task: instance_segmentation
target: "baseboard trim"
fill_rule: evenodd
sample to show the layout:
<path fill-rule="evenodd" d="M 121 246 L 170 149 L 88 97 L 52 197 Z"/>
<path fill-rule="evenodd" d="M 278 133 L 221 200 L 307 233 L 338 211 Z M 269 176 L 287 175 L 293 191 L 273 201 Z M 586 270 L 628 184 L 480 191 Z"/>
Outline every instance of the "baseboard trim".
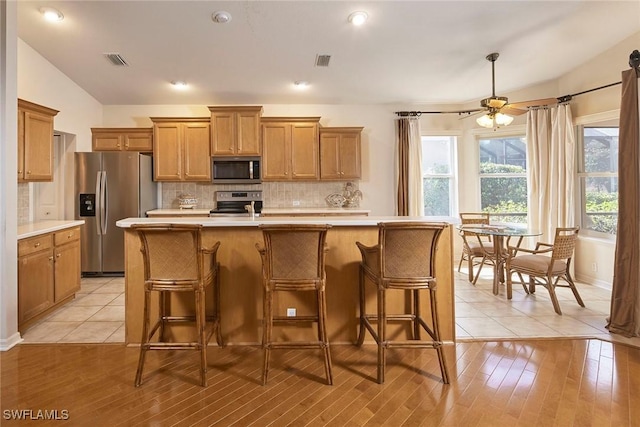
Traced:
<path fill-rule="evenodd" d="M 6 339 L 0 339 L 0 351 L 7 351 L 23 341 L 23 340 L 19 332 L 17 332 L 10 337 Z"/>

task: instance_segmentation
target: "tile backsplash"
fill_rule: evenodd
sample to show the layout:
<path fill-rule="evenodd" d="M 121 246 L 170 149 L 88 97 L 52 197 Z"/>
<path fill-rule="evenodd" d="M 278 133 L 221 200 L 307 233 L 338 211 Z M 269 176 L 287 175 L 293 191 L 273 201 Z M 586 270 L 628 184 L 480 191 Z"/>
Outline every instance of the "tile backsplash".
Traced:
<path fill-rule="evenodd" d="M 263 202 L 265 207 L 274 208 L 294 207 L 294 201 L 300 202 L 297 207 L 323 207 L 327 206 L 325 199 L 329 194 L 336 193 L 342 194 L 346 182 L 264 182 L 260 184 L 246 185 L 235 184 L 231 185 L 216 185 L 208 183 L 181 183 L 163 182 L 162 187 L 162 209 L 175 209 L 179 207 L 178 199 L 181 194 L 187 194 L 194 195 L 198 200 L 198 208 L 209 209 L 215 207 L 214 196 L 215 191 L 246 190 L 263 190 Z M 354 187 L 358 189 L 358 181 L 353 181 Z"/>
<path fill-rule="evenodd" d="M 17 192 L 17 205 L 18 225 L 22 225 L 29 222 L 29 207 L 30 191 L 28 183 L 18 183 Z"/>

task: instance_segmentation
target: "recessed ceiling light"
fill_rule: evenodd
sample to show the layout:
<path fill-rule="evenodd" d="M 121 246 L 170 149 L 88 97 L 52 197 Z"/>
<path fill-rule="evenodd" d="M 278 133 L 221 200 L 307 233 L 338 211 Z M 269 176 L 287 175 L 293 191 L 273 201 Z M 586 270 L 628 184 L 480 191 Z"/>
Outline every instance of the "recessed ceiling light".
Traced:
<path fill-rule="evenodd" d="M 354 25 L 356 26 L 360 26 L 364 24 L 367 20 L 368 19 L 368 15 L 366 12 L 362 11 L 358 11 L 351 13 L 348 17 L 348 21 Z"/>
<path fill-rule="evenodd" d="M 309 82 L 307 81 L 296 81 L 295 80 L 294 85 L 297 89 L 303 90 L 309 87 Z"/>
<path fill-rule="evenodd" d="M 40 12 L 47 21 L 54 22 L 61 21 L 64 19 L 64 15 L 61 12 L 54 8 L 48 7 L 41 7 L 39 10 Z"/>
<path fill-rule="evenodd" d="M 172 81 L 171 83 L 175 89 L 182 90 L 188 89 L 187 88 L 188 86 L 186 82 L 184 81 L 176 80 L 178 81 Z"/>
<path fill-rule="evenodd" d="M 212 19 L 214 22 L 223 24 L 231 21 L 232 17 L 230 13 L 225 11 L 217 11 L 212 14 Z"/>

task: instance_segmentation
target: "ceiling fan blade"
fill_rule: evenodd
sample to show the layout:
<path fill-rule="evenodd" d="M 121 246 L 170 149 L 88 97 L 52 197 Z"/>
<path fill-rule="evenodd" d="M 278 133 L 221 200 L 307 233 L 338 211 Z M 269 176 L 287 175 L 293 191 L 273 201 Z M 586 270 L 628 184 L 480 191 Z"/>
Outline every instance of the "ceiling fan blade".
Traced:
<path fill-rule="evenodd" d="M 532 100 L 528 101 L 516 102 L 508 104 L 509 107 L 514 108 L 521 108 L 543 106 L 550 105 L 554 105 L 558 103 L 558 98 L 545 98 L 543 99 Z"/>
<path fill-rule="evenodd" d="M 507 114 L 507 115 L 516 116 L 524 114 L 528 111 L 514 108 L 511 105 L 513 104 L 509 104 L 499 110 L 500 113 Z"/>

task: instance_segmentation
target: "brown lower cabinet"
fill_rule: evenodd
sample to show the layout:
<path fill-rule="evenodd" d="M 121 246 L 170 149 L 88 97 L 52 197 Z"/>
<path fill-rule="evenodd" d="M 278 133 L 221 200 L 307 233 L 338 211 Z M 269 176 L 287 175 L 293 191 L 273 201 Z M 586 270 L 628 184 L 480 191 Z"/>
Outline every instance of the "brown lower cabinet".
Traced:
<path fill-rule="evenodd" d="M 18 241 L 18 330 L 23 333 L 32 323 L 54 308 L 73 298 L 75 294 L 80 288 L 81 267 L 80 262 L 80 227 L 74 227 L 50 233 L 47 233 Z"/>

